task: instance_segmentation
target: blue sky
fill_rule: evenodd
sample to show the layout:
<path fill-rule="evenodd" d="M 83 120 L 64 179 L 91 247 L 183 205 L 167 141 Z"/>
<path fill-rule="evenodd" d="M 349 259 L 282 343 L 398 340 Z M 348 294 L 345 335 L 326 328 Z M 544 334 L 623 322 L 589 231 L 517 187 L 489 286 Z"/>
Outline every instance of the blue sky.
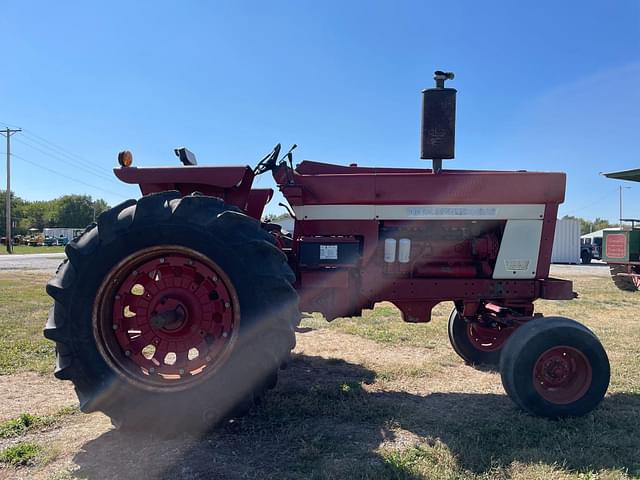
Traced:
<path fill-rule="evenodd" d="M 433 85 L 432 71 L 440 68 L 455 71 L 458 94 L 457 159 L 445 163 L 445 168 L 556 170 L 568 172 L 567 199 L 560 213 L 618 218 L 617 182 L 600 177 L 598 172 L 640 167 L 640 3 L 636 1 L 437 2 L 419 1 L 235 1 L 6 2 L 0 22 L 3 63 L 0 79 L 0 121 L 26 129 L 13 137 L 13 190 L 26 199 L 46 199 L 66 193 L 87 193 L 115 203 L 138 194 L 137 189 L 110 179 L 118 150 L 132 149 L 136 165 L 176 165 L 172 149 L 184 144 L 197 154 L 200 164 L 253 164 L 277 142 L 298 144 L 297 157 L 344 164 L 417 166 L 430 164 L 419 159 L 420 89 Z M 625 216 L 640 217 L 640 184 L 627 183 Z M 272 184 L 266 174 L 257 182 L 260 187 Z M 268 211 L 279 212 L 276 200 Z"/>

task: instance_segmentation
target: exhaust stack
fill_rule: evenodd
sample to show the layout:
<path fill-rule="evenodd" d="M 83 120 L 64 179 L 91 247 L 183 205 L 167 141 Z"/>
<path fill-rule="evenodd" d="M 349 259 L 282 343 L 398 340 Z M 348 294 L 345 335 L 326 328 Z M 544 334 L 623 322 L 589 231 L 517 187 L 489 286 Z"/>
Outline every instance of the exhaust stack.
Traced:
<path fill-rule="evenodd" d="M 423 90 L 421 141 L 421 159 L 433 159 L 433 172 L 438 173 L 442 168 L 442 159 L 454 159 L 455 132 L 456 89 L 444 87 L 445 80 L 452 80 L 455 75 L 451 72 L 436 71 L 434 77 L 437 87 Z"/>

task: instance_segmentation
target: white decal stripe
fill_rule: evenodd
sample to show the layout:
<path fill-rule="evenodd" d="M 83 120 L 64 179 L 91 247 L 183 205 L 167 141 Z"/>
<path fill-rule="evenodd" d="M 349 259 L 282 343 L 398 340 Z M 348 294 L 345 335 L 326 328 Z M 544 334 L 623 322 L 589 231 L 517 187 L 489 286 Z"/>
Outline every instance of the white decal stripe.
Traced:
<path fill-rule="evenodd" d="M 534 220 L 539 220 L 543 218 L 545 205 L 541 204 L 517 205 L 480 205 L 305 205 L 292 207 L 298 220 L 457 220 L 475 220 L 488 219 L 507 220 L 511 219 Z"/>

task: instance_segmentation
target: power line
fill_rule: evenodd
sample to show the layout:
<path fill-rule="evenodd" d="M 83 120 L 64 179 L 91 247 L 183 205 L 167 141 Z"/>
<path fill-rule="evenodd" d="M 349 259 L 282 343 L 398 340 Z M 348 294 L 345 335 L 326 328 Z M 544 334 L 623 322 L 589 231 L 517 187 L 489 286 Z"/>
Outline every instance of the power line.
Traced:
<path fill-rule="evenodd" d="M 83 157 L 68 150 L 62 147 L 31 131 L 27 129 L 25 129 L 26 134 L 40 140 L 40 141 L 45 143 L 49 145 L 55 149 L 65 153 L 65 154 L 70 155 L 79 159 L 79 160 L 86 161 Z"/>
<path fill-rule="evenodd" d="M 103 174 L 104 171 L 102 167 L 95 163 L 59 145 L 28 129 L 23 129 L 23 138 L 25 137 L 30 141 L 35 143 L 42 147 L 47 149 L 53 152 L 57 155 L 61 155 L 75 162 L 80 162 L 83 168 L 94 170 L 98 174 Z M 1 124 L 12 126 L 12 125 L 2 121 L 0 121 Z"/>
<path fill-rule="evenodd" d="M 70 159 L 65 159 L 60 157 L 54 153 L 48 152 L 38 147 L 24 141 L 15 139 L 20 143 L 27 146 L 32 149 L 59 161 L 69 164 L 69 162 L 72 162 L 75 168 L 79 168 L 83 170 L 87 173 L 95 176 L 103 180 L 118 184 L 113 178 L 108 177 L 103 173 L 97 173 L 89 169 L 84 165 L 76 160 Z"/>
<path fill-rule="evenodd" d="M 12 153 L 11 156 L 21 160 L 39 168 L 59 176 L 75 182 L 89 187 L 118 197 L 124 199 L 128 198 L 109 190 L 105 189 L 97 186 L 69 176 L 44 166 L 20 156 Z"/>
<path fill-rule="evenodd" d="M 73 155 L 61 152 L 51 147 L 46 143 L 41 141 L 36 138 L 27 134 L 22 136 L 30 142 L 34 142 L 41 147 L 46 149 L 52 152 L 56 155 L 61 155 L 70 161 L 81 164 L 83 168 L 91 170 L 99 174 L 104 174 L 104 169 L 93 165 L 79 156 L 77 155 Z"/>
<path fill-rule="evenodd" d="M 594 205 L 598 203 L 599 203 L 606 198 L 607 198 L 613 194 L 618 192 L 618 188 L 615 189 L 611 191 L 609 191 L 602 196 L 598 198 L 592 202 L 588 204 L 573 210 L 564 214 L 567 215 L 567 216 L 581 211 Z"/>
<path fill-rule="evenodd" d="M 31 141 L 35 141 L 41 145 L 47 145 L 47 148 L 65 156 L 68 158 L 76 159 L 76 161 L 80 161 L 86 167 L 96 170 L 100 173 L 103 173 L 103 168 L 95 163 L 90 161 L 82 156 L 70 151 L 32 131 L 25 128 L 26 135 Z"/>

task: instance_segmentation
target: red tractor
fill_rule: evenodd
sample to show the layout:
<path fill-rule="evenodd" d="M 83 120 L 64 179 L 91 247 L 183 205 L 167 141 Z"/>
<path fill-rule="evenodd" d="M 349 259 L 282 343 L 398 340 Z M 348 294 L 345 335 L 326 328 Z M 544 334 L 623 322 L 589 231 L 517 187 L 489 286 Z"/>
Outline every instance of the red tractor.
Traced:
<path fill-rule="evenodd" d="M 83 412 L 102 411 L 118 426 L 168 431 L 204 429 L 218 421 L 241 414 L 269 388 L 275 385 L 279 368 L 285 364 L 293 347 L 301 312 L 321 312 L 328 320 L 359 315 L 379 302 L 393 302 L 406 322 L 429 322 L 433 306 L 446 300 L 455 303 L 449 321 L 449 337 L 455 351 L 467 362 L 499 368 L 505 390 L 517 405 L 532 414 L 549 417 L 582 415 L 594 409 L 604 397 L 609 381 L 609 360 L 596 335 L 576 321 L 534 313 L 535 299 L 569 300 L 575 297 L 571 282 L 548 277 L 558 205 L 564 200 L 565 175 L 560 173 L 442 170 L 442 159 L 453 158 L 456 90 L 443 86 L 454 75 L 436 71 L 436 88 L 423 91 L 422 158 L 433 159 L 433 168 L 373 168 L 304 161 L 294 168 L 291 151 L 281 157 L 279 144 L 255 166 L 197 166 L 194 156 L 186 149 L 175 150 L 185 166 L 164 168 L 135 168 L 130 152 L 121 152 L 115 174 L 121 181 L 139 185 L 143 196 L 110 209 L 66 247 L 67 258 L 46 288 L 55 301 L 43 334 L 57 343 L 56 377 L 74 382 Z M 274 190 L 251 188 L 254 177 L 270 171 L 296 218 L 291 236 L 277 225 L 261 222 L 262 212 Z"/>

